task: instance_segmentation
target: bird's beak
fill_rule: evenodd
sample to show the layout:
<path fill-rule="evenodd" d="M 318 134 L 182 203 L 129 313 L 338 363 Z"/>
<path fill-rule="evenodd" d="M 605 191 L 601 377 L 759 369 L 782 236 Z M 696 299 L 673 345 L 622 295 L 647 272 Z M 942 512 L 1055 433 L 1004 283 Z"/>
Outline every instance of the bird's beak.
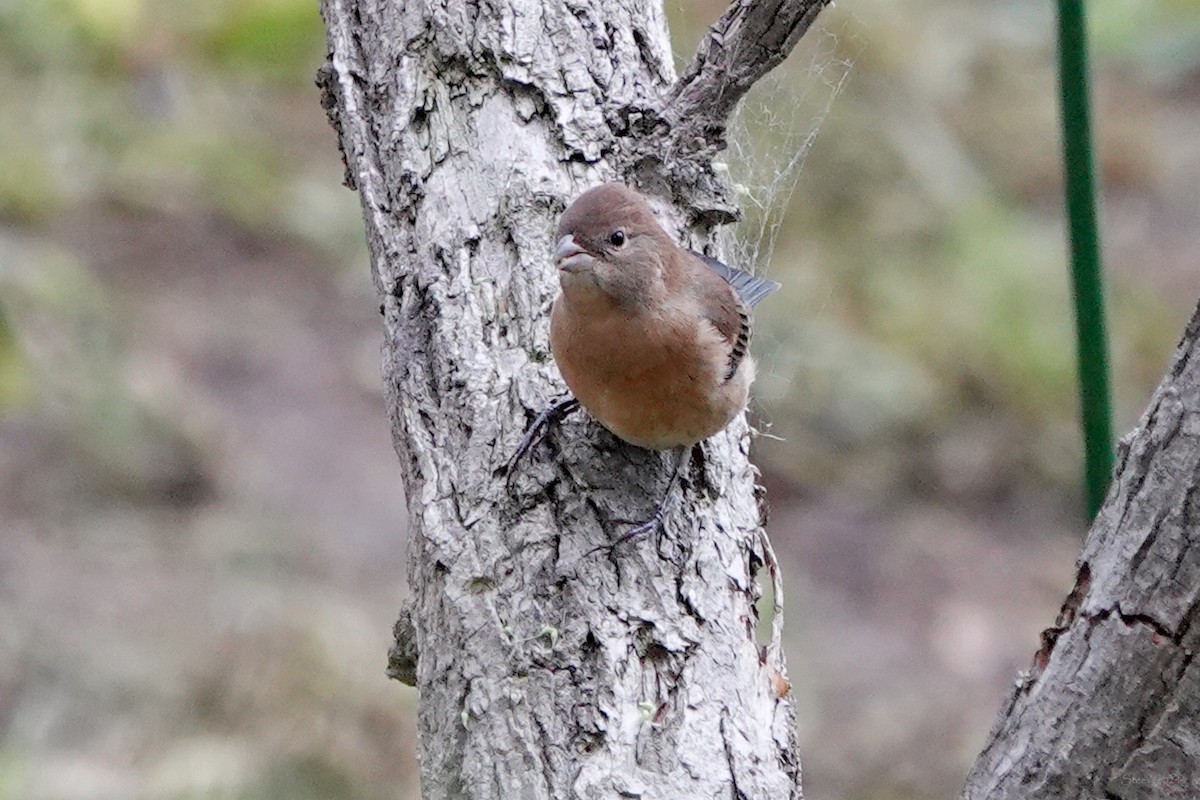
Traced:
<path fill-rule="evenodd" d="M 568 272 L 574 272 L 581 268 L 590 258 L 586 251 L 579 247 L 571 235 L 566 235 L 559 240 L 554 252 L 554 259 L 559 269 Z"/>

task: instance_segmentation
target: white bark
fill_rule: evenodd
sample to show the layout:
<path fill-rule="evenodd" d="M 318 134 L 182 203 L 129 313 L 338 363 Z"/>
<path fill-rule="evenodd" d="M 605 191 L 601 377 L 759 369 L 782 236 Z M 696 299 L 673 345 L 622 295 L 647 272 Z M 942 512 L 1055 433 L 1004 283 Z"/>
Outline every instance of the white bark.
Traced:
<path fill-rule="evenodd" d="M 1088 536 L 1078 563 L 1077 581 L 1054 626 L 1045 631 L 1030 673 L 1018 680 L 967 782 L 963 800 L 1059 800 L 1063 798 L 1103 798 L 1107 800 L 1159 800 L 1200 798 L 1200 663 L 1193 659 L 1200 644 L 1200 308 L 1186 332 L 1172 366 L 1135 431 L 1122 442 L 1114 484 Z"/>
<path fill-rule="evenodd" d="M 347 182 L 359 190 L 386 327 L 384 372 L 395 443 L 403 463 L 411 518 L 410 607 L 401 615 L 390 672 L 417 684 L 423 795 L 427 798 L 799 798 L 800 771 L 778 626 L 757 643 L 758 573 L 765 563 L 775 570 L 763 532 L 743 419 L 708 442 L 662 535 L 603 550 L 629 520 L 646 517 L 666 483 L 665 459 L 622 444 L 582 416 L 564 425 L 523 464 L 510 492 L 500 471 L 530 420 L 563 387 L 548 355 L 546 311 L 557 287 L 550 259 L 553 225 L 569 199 L 599 181 L 628 177 L 659 198 L 669 228 L 698 244 L 734 212 L 710 166 L 723 142 L 725 117 L 751 82 L 783 58 L 827 0 L 738 1 L 714 28 L 682 82 L 676 83 L 660 0 L 424 0 L 323 0 L 331 57 L 318 79 L 347 162 Z"/>

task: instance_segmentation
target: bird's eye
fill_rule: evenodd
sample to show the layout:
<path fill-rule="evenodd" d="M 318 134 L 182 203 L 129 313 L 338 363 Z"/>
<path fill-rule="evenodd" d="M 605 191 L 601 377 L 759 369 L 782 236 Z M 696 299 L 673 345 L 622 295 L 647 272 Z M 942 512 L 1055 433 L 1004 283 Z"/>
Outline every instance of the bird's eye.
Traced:
<path fill-rule="evenodd" d="M 620 247 L 624 245 L 626 241 L 626 232 L 622 229 L 618 229 L 610 233 L 609 240 L 612 245 L 616 247 Z"/>

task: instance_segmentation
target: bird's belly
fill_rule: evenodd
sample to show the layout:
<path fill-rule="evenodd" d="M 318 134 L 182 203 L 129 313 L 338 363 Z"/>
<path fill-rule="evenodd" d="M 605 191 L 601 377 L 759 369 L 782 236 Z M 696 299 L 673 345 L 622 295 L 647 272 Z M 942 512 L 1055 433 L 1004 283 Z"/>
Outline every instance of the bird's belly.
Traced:
<path fill-rule="evenodd" d="M 665 449 L 698 442 L 722 430 L 745 405 L 749 386 L 750 365 L 745 363 L 732 380 L 724 381 L 725 363 L 717 340 L 708 341 L 708 331 L 695 325 L 666 337 L 652 337 L 641 331 L 596 329 L 591 326 L 577 326 L 571 330 L 552 324 L 552 346 L 559 369 L 573 394 L 590 414 L 618 437 L 637 446 L 653 449 Z"/>
<path fill-rule="evenodd" d="M 699 390 L 695 384 L 668 377 L 663 379 L 644 378 L 636 383 L 617 381 L 594 392 L 585 387 L 583 394 L 576 392 L 576 396 L 594 417 L 620 438 L 635 445 L 651 449 L 665 449 L 698 442 L 713 435 L 725 427 L 742 406 L 718 387 L 715 393 Z"/>

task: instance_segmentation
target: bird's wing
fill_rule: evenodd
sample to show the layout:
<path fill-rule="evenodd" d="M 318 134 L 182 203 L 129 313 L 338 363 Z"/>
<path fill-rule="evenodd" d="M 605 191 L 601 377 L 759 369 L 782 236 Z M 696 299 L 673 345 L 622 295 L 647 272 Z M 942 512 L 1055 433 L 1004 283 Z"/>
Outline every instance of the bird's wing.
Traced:
<path fill-rule="evenodd" d="M 764 298 L 780 288 L 781 284 L 772 280 L 756 277 L 739 269 L 729 266 L 717 259 L 694 251 L 689 251 L 710 269 L 732 286 L 743 302 L 752 307 Z"/>
<path fill-rule="evenodd" d="M 726 341 L 729 349 L 724 380 L 728 381 L 733 377 L 747 353 L 751 334 L 751 323 L 748 300 L 737 290 L 737 286 L 716 268 L 716 265 L 752 281 L 759 280 L 742 272 L 730 269 L 717 260 L 694 254 L 707 268 L 699 266 L 692 270 L 693 276 L 691 287 L 695 292 L 704 316 L 717 330 Z M 776 284 L 764 290 L 759 299 L 777 288 Z"/>

